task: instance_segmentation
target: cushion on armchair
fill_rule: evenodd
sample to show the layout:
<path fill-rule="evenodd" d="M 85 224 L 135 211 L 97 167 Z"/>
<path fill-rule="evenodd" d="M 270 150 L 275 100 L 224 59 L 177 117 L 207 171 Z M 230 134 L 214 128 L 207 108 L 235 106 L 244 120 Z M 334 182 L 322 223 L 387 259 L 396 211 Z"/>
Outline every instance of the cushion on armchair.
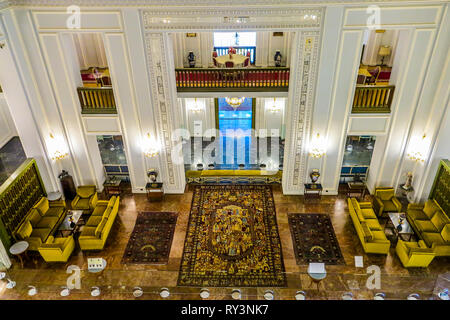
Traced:
<path fill-rule="evenodd" d="M 38 209 L 41 216 L 44 216 L 45 214 L 49 209 L 49 202 L 47 198 L 43 197 L 42 197 L 38 203 L 32 208 Z"/>
<path fill-rule="evenodd" d="M 441 235 L 444 241 L 449 242 L 450 242 L 450 224 L 446 224 L 443 228 L 441 232 Z"/>
<path fill-rule="evenodd" d="M 385 200 L 386 201 L 391 200 L 394 195 L 394 190 L 392 189 L 378 189 L 377 191 L 376 189 L 375 195 L 380 198 L 383 202 L 383 204 Z"/>
<path fill-rule="evenodd" d="M 94 188 L 80 187 L 77 190 L 77 195 L 78 195 L 82 198 L 88 198 L 92 196 L 95 192 L 95 190 Z"/>
<path fill-rule="evenodd" d="M 423 212 L 427 215 L 428 219 L 431 219 L 433 216 L 435 212 L 439 210 L 439 207 L 435 204 L 433 200 L 429 200 L 427 201 L 426 201 L 423 207 Z"/>
<path fill-rule="evenodd" d="M 32 225 L 31 224 L 29 220 L 27 221 L 25 221 L 20 227 L 17 232 L 17 235 L 22 239 L 26 239 L 30 236 L 33 231 Z"/>
<path fill-rule="evenodd" d="M 33 209 L 31 209 L 29 214 L 28 219 L 33 227 L 37 227 L 37 226 L 42 218 L 42 217 L 38 211 L 39 210 Z"/>
<path fill-rule="evenodd" d="M 442 230 L 446 224 L 450 223 L 449 219 L 445 215 L 445 214 L 440 211 L 437 211 L 433 216 L 431 219 L 431 221 L 438 231 Z"/>

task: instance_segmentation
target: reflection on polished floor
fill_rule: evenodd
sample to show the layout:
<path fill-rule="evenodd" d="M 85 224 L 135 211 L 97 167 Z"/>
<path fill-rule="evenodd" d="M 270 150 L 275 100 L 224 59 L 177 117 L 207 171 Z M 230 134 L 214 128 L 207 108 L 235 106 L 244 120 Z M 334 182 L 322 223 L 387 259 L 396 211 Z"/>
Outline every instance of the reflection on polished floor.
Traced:
<path fill-rule="evenodd" d="M 119 214 L 103 251 L 83 253 L 77 248 L 67 264 L 47 264 L 40 258 L 27 260 L 24 270 L 16 262 L 8 272 L 9 277 L 17 282 L 16 288 L 11 290 L 5 288 L 4 283 L 0 283 L 0 299 L 134 299 L 132 293 L 133 287 L 140 286 L 144 291 L 144 295 L 139 299 L 160 299 L 159 290 L 163 287 L 169 288 L 171 293 L 169 299 L 199 299 L 200 288 L 186 287 L 177 287 L 177 282 L 193 192 L 190 190 L 181 195 L 166 195 L 164 202 L 148 203 L 145 194 L 124 195 L 121 201 Z M 395 248 L 391 247 L 389 255 L 368 255 L 364 253 L 349 215 L 345 196 L 323 196 L 320 201 L 304 203 L 303 196 L 293 196 L 283 195 L 279 187 L 273 186 L 273 193 L 276 209 L 277 220 L 286 272 L 287 288 L 273 288 L 276 299 L 294 299 L 296 290 L 305 290 L 308 299 L 324 299 L 324 293 L 311 286 L 306 266 L 297 265 L 288 223 L 288 213 L 329 213 L 341 249 L 347 264 L 343 266 L 327 265 L 327 278 L 321 282 L 321 290 L 326 290 L 327 299 L 339 299 L 344 292 L 352 292 L 355 299 L 372 299 L 375 293 L 384 292 L 387 299 L 404 299 L 411 293 L 419 293 L 424 300 L 432 295 L 439 275 L 449 272 L 449 257 L 438 257 L 425 269 L 414 268 L 404 269 L 395 252 Z M 164 265 L 122 265 L 121 260 L 135 222 L 138 211 L 171 211 L 180 213 L 178 219 L 168 264 Z M 73 289 L 69 297 L 62 298 L 59 294 L 69 275 L 65 272 L 69 265 L 78 265 L 81 269 L 81 289 Z M 381 289 L 366 289 L 366 282 L 369 275 L 365 269 L 373 264 L 381 268 Z M 103 257 L 107 262 L 107 268 L 99 273 L 88 273 L 87 268 L 87 257 Z M 263 292 L 268 288 L 241 288 L 242 299 L 263 299 Z M 209 288 L 211 295 L 210 299 L 231 299 L 231 288 Z M 365 268 L 356 268 L 354 264 L 354 256 L 363 256 Z M 90 297 L 90 291 L 93 286 L 101 287 L 101 297 Z M 27 296 L 28 285 L 37 286 L 38 294 L 32 297 Z"/>

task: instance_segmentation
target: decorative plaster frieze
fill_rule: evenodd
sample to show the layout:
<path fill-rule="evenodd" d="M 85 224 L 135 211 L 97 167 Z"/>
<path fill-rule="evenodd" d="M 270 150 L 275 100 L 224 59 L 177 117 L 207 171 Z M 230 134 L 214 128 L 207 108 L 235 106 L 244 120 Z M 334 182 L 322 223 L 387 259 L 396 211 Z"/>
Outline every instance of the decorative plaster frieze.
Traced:
<path fill-rule="evenodd" d="M 13 6 L 66 6 L 70 5 L 91 6 L 143 6 L 204 6 L 227 7 L 241 5 L 264 6 L 271 6 L 278 7 L 288 5 L 295 5 L 299 6 L 306 5 L 325 5 L 348 4 L 403 3 L 411 3 L 411 0 L 324 0 L 229 0 L 226 2 L 220 3 L 216 0 L 135 0 L 11 0 L 7 1 L 0 1 L 0 8 L 3 3 Z M 444 1 L 434 1 L 437 2 L 446 2 Z"/>
<path fill-rule="evenodd" d="M 305 31 L 300 32 L 299 47 L 296 51 L 295 63 L 298 75 L 295 79 L 295 83 L 290 82 L 290 90 L 295 90 L 292 101 L 289 101 L 289 108 L 291 108 L 291 117 L 293 125 L 290 131 L 286 133 L 288 146 L 286 150 L 290 160 L 286 162 L 284 168 L 285 174 L 282 178 L 287 180 L 283 183 L 285 193 L 301 193 L 303 189 L 303 185 L 306 175 L 305 171 L 308 152 L 307 145 L 311 127 L 313 105 L 317 71 L 317 66 L 319 54 L 320 35 L 320 31 Z"/>
<path fill-rule="evenodd" d="M 145 36 L 146 53 L 148 61 L 148 68 L 151 87 L 152 103 L 154 109 L 155 121 L 157 125 L 158 133 L 162 151 L 160 154 L 163 165 L 161 169 L 164 170 L 163 175 L 166 189 L 175 189 L 179 188 L 175 175 L 176 175 L 175 165 L 172 159 L 173 142 L 171 133 L 174 129 L 173 121 L 171 117 L 176 106 L 171 104 L 177 103 L 170 98 L 170 92 L 166 57 L 164 53 L 168 51 L 164 41 L 164 35 L 161 33 L 147 33 Z"/>
<path fill-rule="evenodd" d="M 322 8 L 298 8 L 294 7 L 272 8 L 265 8 L 243 7 L 230 9 L 217 7 L 211 8 L 198 8 L 192 7 L 191 9 L 187 8 L 167 8 L 147 9 L 143 11 L 143 25 L 146 30 L 189 30 L 193 29 L 197 30 L 224 29 L 244 29 L 249 30 L 274 29 L 319 28 L 322 20 Z"/>

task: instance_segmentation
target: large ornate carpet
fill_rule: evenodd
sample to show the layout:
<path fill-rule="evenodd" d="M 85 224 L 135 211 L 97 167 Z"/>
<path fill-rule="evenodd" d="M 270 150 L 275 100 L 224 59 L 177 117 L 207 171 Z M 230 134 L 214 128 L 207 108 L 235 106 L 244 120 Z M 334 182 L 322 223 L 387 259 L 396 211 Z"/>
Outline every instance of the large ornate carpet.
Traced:
<path fill-rule="evenodd" d="M 305 265 L 311 262 L 321 262 L 332 265 L 345 265 L 345 261 L 341 252 L 330 218 L 327 214 L 295 214 L 289 213 L 288 220 L 291 232 L 297 264 L 301 265 Z"/>
<path fill-rule="evenodd" d="M 235 286 L 271 286 L 286 286 L 286 280 L 275 210 L 271 187 L 262 185 L 204 185 L 195 187 L 178 281 L 178 286 L 218 286 L 222 287 Z"/>
<path fill-rule="evenodd" d="M 139 212 L 136 222 L 125 251 L 122 261 L 123 264 L 167 264 L 171 247 L 177 219 L 177 214 L 173 212 Z"/>

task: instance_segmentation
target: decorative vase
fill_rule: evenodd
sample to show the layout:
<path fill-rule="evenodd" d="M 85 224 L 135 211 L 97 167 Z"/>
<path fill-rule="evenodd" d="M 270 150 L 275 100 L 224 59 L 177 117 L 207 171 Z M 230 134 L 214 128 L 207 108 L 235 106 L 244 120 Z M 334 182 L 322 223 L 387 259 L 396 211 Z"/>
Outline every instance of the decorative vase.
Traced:
<path fill-rule="evenodd" d="M 315 184 L 318 180 L 320 176 L 319 170 L 317 169 L 313 169 L 311 173 L 310 174 L 311 182 Z"/>
<path fill-rule="evenodd" d="M 190 68 L 194 68 L 195 66 L 195 56 L 193 52 L 191 51 L 190 51 L 187 58 L 189 62 L 189 66 Z"/>
<path fill-rule="evenodd" d="M 274 60 L 276 68 L 277 67 L 281 67 L 282 56 L 280 52 L 281 51 L 276 51 L 276 52 L 274 56 Z"/>
<path fill-rule="evenodd" d="M 149 169 L 147 173 L 148 178 L 149 176 L 150 181 L 154 183 L 155 182 L 156 182 L 157 177 L 158 173 L 157 173 L 156 169 Z"/>

